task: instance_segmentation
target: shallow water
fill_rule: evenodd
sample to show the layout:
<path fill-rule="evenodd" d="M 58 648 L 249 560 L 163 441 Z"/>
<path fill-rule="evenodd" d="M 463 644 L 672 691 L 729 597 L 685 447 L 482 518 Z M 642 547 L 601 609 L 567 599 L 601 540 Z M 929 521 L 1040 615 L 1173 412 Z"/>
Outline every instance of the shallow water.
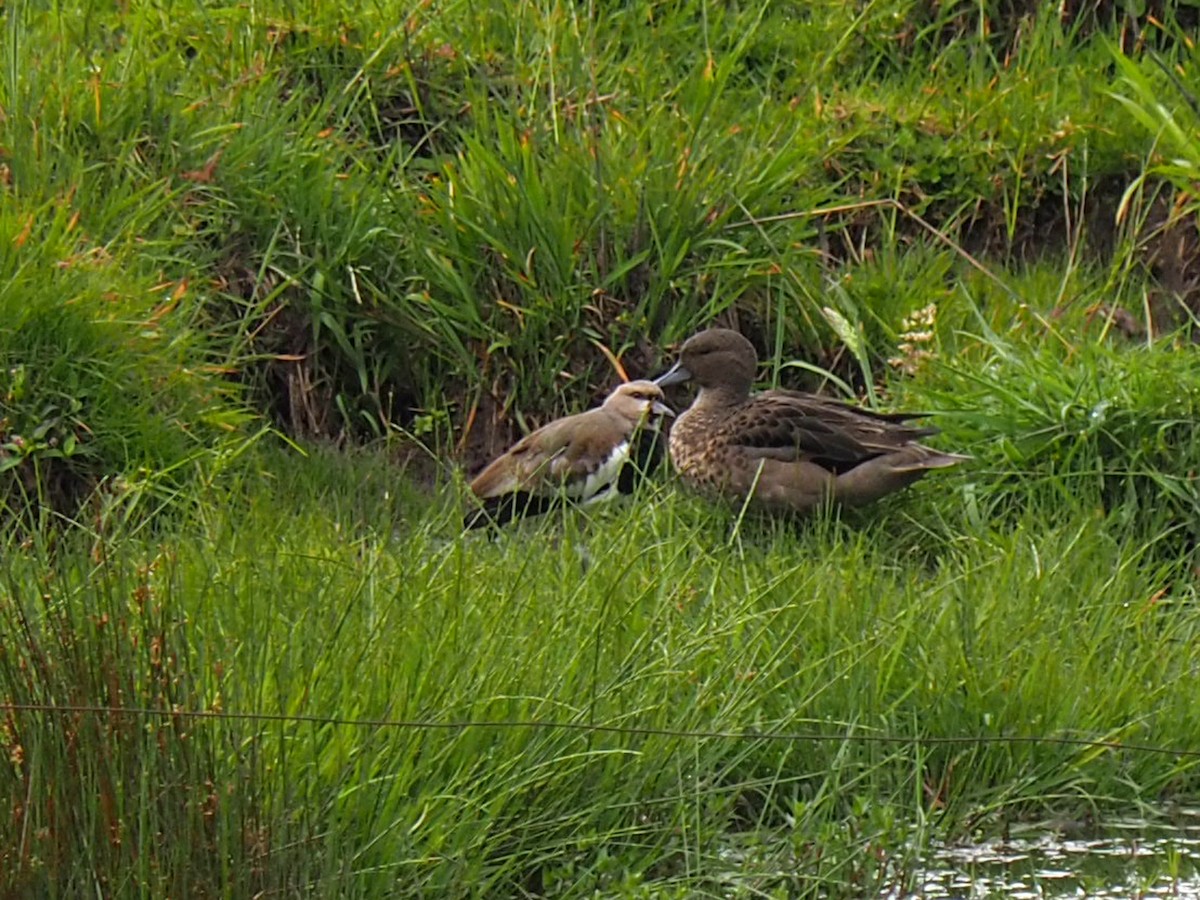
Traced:
<path fill-rule="evenodd" d="M 934 845 L 919 862 L 913 889 L 886 894 L 891 900 L 930 898 L 961 900 L 989 897 L 1026 899 L 1079 897 L 1098 898 L 1139 898 L 1168 897 L 1200 900 L 1200 808 L 1173 815 L 1173 825 L 1134 819 L 1104 824 L 1104 829 L 1092 829 L 1099 836 L 1069 837 L 1056 831 L 1034 830 L 1000 839 L 968 844 Z"/>

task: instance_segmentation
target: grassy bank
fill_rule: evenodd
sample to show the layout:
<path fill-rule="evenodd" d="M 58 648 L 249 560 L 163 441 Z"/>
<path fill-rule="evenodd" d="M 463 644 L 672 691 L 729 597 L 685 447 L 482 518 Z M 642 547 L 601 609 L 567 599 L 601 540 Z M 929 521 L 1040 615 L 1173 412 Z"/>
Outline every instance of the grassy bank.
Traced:
<path fill-rule="evenodd" d="M 0 63 L 0 731 L 0 892 L 25 895 L 859 896 L 911 886 L 921 847 L 1051 816 L 1101 823 L 1112 813 L 1195 801 L 1199 392 L 1190 327 L 1197 305 L 1194 11 L 1163 3 L 1132 20 L 1105 5 L 884 3 L 863 4 L 443 3 L 337 11 L 325 4 L 9 4 Z M 619 377 L 661 371 L 675 342 L 710 321 L 737 326 L 759 346 L 765 380 L 937 412 L 938 444 L 975 458 L 865 512 L 786 525 L 707 505 L 659 478 L 632 504 L 525 524 L 496 540 L 460 534 L 463 473 L 519 431 L 592 402 Z"/>
<path fill-rule="evenodd" d="M 16 275 L 53 304 L 68 299 L 128 322 L 143 319 L 241 381 L 256 404 L 292 434 L 366 438 L 401 427 L 452 438 L 474 461 L 512 437 L 519 421 L 582 405 L 603 394 L 615 375 L 607 351 L 636 377 L 660 364 L 660 347 L 718 316 L 736 322 L 781 362 L 785 349 L 836 369 L 844 364 L 843 339 L 822 312 L 828 305 L 861 329 L 875 358 L 889 357 L 904 318 L 972 268 L 962 253 L 985 254 L 993 267 L 1051 258 L 1096 266 L 1121 310 L 1148 327 L 1138 279 L 1157 272 L 1169 291 L 1148 304 L 1163 329 L 1179 323 L 1174 296 L 1192 302 L 1186 193 L 1172 211 L 1170 184 L 1190 185 L 1195 169 L 1188 10 L 1154 9 L 1132 21 L 1103 6 L 1064 17 L 1042 4 L 1006 11 L 895 0 L 870 4 L 849 20 L 840 3 L 810 5 L 512 4 L 438 3 L 412 9 L 375 6 L 344 15 L 316 3 L 270 7 L 140 4 L 121 14 L 85 6 L 19 4 L 7 15 L 3 73 L 5 281 Z M 27 303 L 25 286 L 5 289 L 5 307 Z"/>

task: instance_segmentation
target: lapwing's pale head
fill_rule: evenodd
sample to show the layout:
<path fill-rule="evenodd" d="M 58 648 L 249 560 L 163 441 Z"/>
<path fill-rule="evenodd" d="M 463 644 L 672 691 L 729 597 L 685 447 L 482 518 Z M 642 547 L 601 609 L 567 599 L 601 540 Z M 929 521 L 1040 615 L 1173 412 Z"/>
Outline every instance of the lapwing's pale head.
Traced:
<path fill-rule="evenodd" d="M 691 381 L 696 382 L 701 389 L 721 387 L 741 392 L 748 392 L 754 380 L 757 367 L 757 354 L 751 342 L 737 332 L 729 329 L 714 328 L 703 331 L 689 338 L 682 346 L 678 362 L 667 372 L 654 381 L 661 387 Z"/>
<path fill-rule="evenodd" d="M 637 380 L 621 384 L 605 400 L 604 407 L 633 422 L 655 421 L 664 416 L 674 416 L 673 410 L 665 404 L 663 391 L 659 385 L 650 380 Z"/>

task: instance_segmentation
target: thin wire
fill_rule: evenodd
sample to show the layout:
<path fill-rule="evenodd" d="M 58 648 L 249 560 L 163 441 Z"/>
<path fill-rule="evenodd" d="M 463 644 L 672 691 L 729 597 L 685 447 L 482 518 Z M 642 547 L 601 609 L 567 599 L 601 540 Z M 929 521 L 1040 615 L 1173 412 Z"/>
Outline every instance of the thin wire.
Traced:
<path fill-rule="evenodd" d="M 1148 753 L 1200 759 L 1200 749 L 1174 748 L 1109 740 L 1052 736 L 988 735 L 964 736 L 910 736 L 743 730 L 695 730 L 538 720 L 474 720 L 428 721 L 388 719 L 354 719 L 303 714 L 241 712 L 127 707 L 77 704 L 0 703 L 0 710 L 11 712 L 38 712 L 56 714 L 100 714 L 154 718 L 186 718 L 202 720 L 247 721 L 345 726 L 360 728 L 457 731 L 472 729 L 532 729 L 696 739 L 716 739 L 801 742 L 853 742 L 887 744 L 920 744 L 925 745 L 984 744 L 1025 745 L 1042 744 Z"/>

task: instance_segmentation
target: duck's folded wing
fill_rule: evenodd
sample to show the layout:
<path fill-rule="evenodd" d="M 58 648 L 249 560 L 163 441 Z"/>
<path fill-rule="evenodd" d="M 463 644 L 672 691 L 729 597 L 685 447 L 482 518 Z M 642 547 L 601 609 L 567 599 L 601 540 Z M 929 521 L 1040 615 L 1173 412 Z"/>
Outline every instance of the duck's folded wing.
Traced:
<path fill-rule="evenodd" d="M 786 461 L 805 459 L 821 462 L 836 470 L 854 465 L 923 437 L 936 433 L 936 429 L 910 426 L 903 423 L 913 415 L 904 413 L 881 413 L 799 392 L 778 391 L 762 395 L 725 423 L 730 442 L 745 448 L 747 455 Z"/>
<path fill-rule="evenodd" d="M 772 398 L 809 412 L 809 414 L 836 417 L 849 416 L 866 421 L 902 425 L 910 420 L 928 417 L 931 413 L 925 412 L 897 411 L 879 411 L 863 407 L 855 403 L 804 392 L 784 390 L 770 391 Z M 925 433 L 936 433 L 937 429 L 931 428 L 919 428 Z"/>
<path fill-rule="evenodd" d="M 747 457 L 791 461 L 816 458 L 850 464 L 866 459 L 877 452 L 861 442 L 851 433 L 833 426 L 822 418 L 802 415 L 736 416 L 725 423 L 728 443 L 739 448 Z"/>

